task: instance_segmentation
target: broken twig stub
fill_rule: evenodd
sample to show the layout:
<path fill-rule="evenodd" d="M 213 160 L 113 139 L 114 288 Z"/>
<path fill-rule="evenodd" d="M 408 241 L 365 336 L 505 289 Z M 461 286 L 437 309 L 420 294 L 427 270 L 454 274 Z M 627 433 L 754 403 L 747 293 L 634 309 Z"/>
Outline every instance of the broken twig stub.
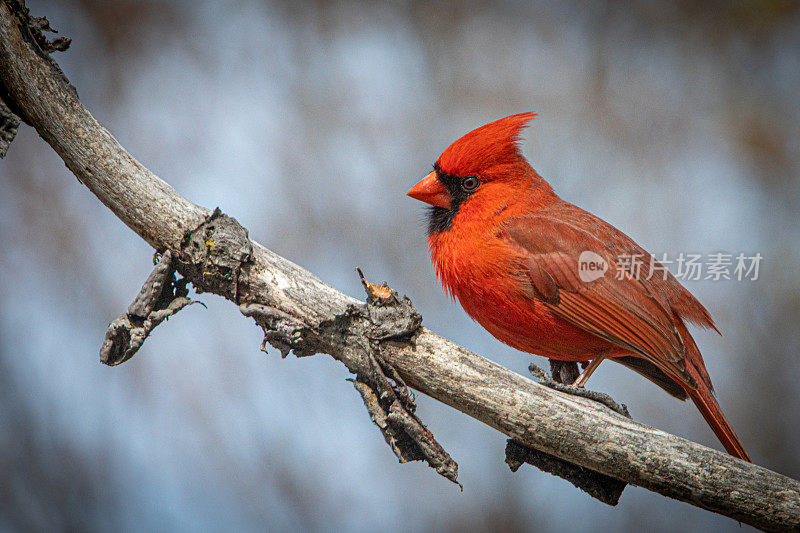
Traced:
<path fill-rule="evenodd" d="M 367 303 L 348 305 L 344 312 L 318 322 L 292 316 L 267 305 L 252 303 L 240 304 L 240 310 L 244 315 L 252 317 L 265 330 L 264 344 L 268 343 L 278 349 L 284 357 L 291 351 L 300 357 L 317 353 L 328 353 L 344 364 L 356 377 L 350 380 L 361 396 L 369 415 L 400 462 L 424 460 L 441 475 L 457 484 L 458 465 L 441 446 L 415 413 L 416 406 L 413 394 L 393 367 L 383 360 L 381 353 L 383 343 L 388 341 L 412 344 L 423 320 L 407 297 L 401 297 L 385 284 L 377 285 L 366 280 L 359 268 L 362 282 L 367 293 Z"/>
<path fill-rule="evenodd" d="M 101 362 L 110 366 L 116 366 L 130 359 L 139 349 L 155 327 L 185 307 L 196 302 L 188 298 L 187 279 L 176 279 L 171 252 L 167 251 L 160 258 L 135 299 L 129 306 L 128 310 L 110 324 L 106 332 L 104 341 L 100 351 Z"/>

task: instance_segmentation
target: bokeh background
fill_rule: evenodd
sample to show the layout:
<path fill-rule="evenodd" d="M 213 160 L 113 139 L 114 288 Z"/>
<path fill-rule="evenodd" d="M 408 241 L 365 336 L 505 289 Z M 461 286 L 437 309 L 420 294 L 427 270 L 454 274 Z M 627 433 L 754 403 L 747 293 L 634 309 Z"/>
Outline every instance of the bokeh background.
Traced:
<path fill-rule="evenodd" d="M 438 287 L 426 252 L 423 208 L 404 194 L 454 138 L 494 118 L 530 109 L 540 114 L 525 133 L 524 152 L 561 195 L 617 225 L 652 252 L 760 253 L 764 256 L 758 281 L 691 281 L 686 284 L 712 312 L 724 335 L 696 333 L 722 404 L 756 463 L 800 478 L 800 330 L 796 325 L 800 310 L 800 16 L 798 2 L 789 0 L 491 3 L 438 2 L 29 0 L 28 5 L 74 42 L 68 53 L 55 56 L 89 108 L 133 155 L 191 200 L 208 207 L 219 206 L 249 228 L 252 237 L 353 296 L 362 296 L 354 266 L 411 296 L 431 329 L 522 374 L 532 358 L 501 345 L 466 316 Z M 117 369 L 101 366 L 97 356 L 105 328 L 128 304 L 151 269 L 152 250 L 99 203 L 31 129 L 23 126 L 0 172 L 0 530 L 267 530 L 742 531 L 738 523 L 630 486 L 617 508 L 606 507 L 558 479 L 526 466 L 513 475 L 503 462 L 504 436 L 426 397 L 419 397 L 421 417 L 459 464 L 464 493 L 420 463 L 399 466 L 349 383 L 346 370 L 327 356 L 285 359 L 259 351 L 261 332 L 229 303 L 210 295 L 158 328 L 134 359 Z M 637 420 L 720 449 L 693 405 L 677 402 L 629 370 L 607 363 L 593 377 L 592 386 L 626 403 Z"/>

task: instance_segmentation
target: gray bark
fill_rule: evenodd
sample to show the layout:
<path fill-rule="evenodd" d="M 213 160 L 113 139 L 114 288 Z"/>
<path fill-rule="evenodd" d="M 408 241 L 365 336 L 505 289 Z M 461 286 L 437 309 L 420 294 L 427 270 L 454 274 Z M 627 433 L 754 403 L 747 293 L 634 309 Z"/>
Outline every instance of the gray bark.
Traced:
<path fill-rule="evenodd" d="M 800 483 L 769 470 L 631 420 L 598 403 L 553 390 L 495 364 L 421 327 L 412 341 L 377 336 L 373 309 L 333 288 L 309 272 L 248 239 L 246 232 L 217 231 L 210 210 L 193 204 L 135 160 L 84 107 L 60 70 L 35 39 L 27 15 L 14 0 L 1 0 L 0 5 L 0 87 L 11 108 L 52 146 L 76 177 L 125 223 L 159 252 L 171 251 L 178 269 L 200 291 L 216 292 L 238 304 L 243 313 L 254 318 L 267 331 L 269 342 L 301 354 L 328 353 L 352 369 L 364 368 L 363 355 L 374 347 L 391 369 L 383 369 L 391 379 L 394 371 L 407 385 L 480 421 L 523 444 L 584 467 L 767 530 L 800 530 Z M 384 421 L 396 416 L 399 426 L 408 423 L 405 412 L 398 414 L 388 409 L 371 415 Z M 359 390 L 367 403 L 376 404 L 372 392 Z M 395 393 L 401 404 L 408 404 L 401 387 Z M 353 347 L 367 337 L 369 346 Z"/>

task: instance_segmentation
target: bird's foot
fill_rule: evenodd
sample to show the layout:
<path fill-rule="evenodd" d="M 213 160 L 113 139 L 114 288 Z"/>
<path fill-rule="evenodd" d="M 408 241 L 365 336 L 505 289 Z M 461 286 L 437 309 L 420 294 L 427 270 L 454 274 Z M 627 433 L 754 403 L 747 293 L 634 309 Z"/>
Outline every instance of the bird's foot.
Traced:
<path fill-rule="evenodd" d="M 550 360 L 552 370 L 554 375 L 553 379 L 532 362 L 529 367 L 529 371 L 541 384 L 558 391 L 592 400 L 601 403 L 613 411 L 632 419 L 625 404 L 619 404 L 607 394 L 572 385 L 578 374 L 578 368 L 577 363 L 571 362 L 565 362 Z M 566 383 L 560 382 L 558 378 L 562 379 L 566 378 L 571 380 Z M 575 378 L 570 377 L 574 367 Z M 567 368 L 566 372 L 563 368 Z"/>
<path fill-rule="evenodd" d="M 555 382 L 563 384 L 573 384 L 579 377 L 580 373 L 578 369 L 578 363 L 573 361 L 561 361 L 553 359 L 549 359 L 551 376 Z"/>
<path fill-rule="evenodd" d="M 609 505 L 616 505 L 627 483 L 601 473 L 577 465 L 544 452 L 530 448 L 513 440 L 509 440 L 506 449 L 506 462 L 512 471 L 516 471 L 524 462 L 566 480 L 595 498 Z M 601 403 L 614 411 L 630 418 L 626 408 L 619 405 L 607 395 L 571 385 L 579 374 L 577 363 L 551 360 L 552 378 L 535 364 L 529 365 L 529 371 L 541 384 L 559 391 L 593 400 Z"/>

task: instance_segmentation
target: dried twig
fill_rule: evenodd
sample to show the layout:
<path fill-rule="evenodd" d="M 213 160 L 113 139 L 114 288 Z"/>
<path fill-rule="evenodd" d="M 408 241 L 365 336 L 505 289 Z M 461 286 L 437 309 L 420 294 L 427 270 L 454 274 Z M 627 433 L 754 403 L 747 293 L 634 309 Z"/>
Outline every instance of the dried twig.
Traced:
<path fill-rule="evenodd" d="M 413 396 L 395 369 L 384 361 L 381 354 L 383 344 L 387 342 L 410 345 L 420 329 L 422 319 L 407 297 L 401 297 L 386 285 L 378 286 L 366 280 L 360 269 L 358 271 L 367 294 L 367 303 L 352 304 L 346 307 L 345 311 L 313 327 L 274 308 L 257 304 L 243 304 L 240 308 L 242 313 L 255 319 L 265 332 L 264 343 L 268 343 L 279 349 L 284 357 L 291 351 L 300 356 L 322 353 L 329 353 L 342 362 L 356 377 L 352 382 L 362 398 L 372 421 L 378 426 L 386 441 L 401 463 L 416 460 L 424 460 L 441 475 L 457 484 L 458 466 L 414 413 L 416 408 Z"/>
<path fill-rule="evenodd" d="M 104 341 L 100 351 L 101 362 L 110 366 L 116 366 L 130 359 L 139 349 L 145 340 L 156 326 L 185 307 L 194 303 L 200 303 L 189 299 L 186 278 L 177 281 L 171 253 L 168 249 L 156 263 L 155 267 L 128 310 L 110 324 L 106 332 Z"/>

